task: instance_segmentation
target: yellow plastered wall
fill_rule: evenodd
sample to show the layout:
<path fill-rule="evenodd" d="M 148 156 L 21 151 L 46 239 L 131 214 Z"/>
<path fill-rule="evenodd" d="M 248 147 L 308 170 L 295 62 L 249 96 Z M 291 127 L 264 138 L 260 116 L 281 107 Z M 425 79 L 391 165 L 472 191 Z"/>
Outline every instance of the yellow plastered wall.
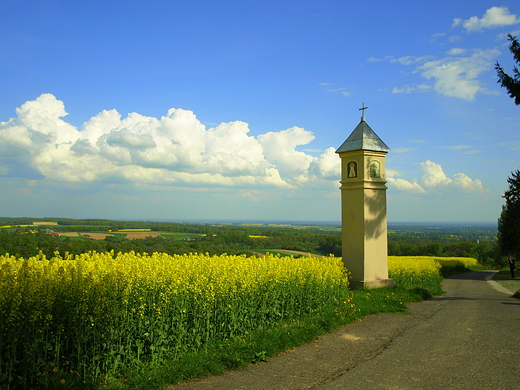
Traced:
<path fill-rule="evenodd" d="M 388 279 L 387 240 L 387 221 L 385 163 L 386 153 L 360 150 L 340 154 L 342 165 L 341 193 L 342 201 L 342 251 L 343 261 L 346 267 L 351 273 L 352 280 L 366 282 Z M 369 174 L 372 162 L 373 174 Z"/>

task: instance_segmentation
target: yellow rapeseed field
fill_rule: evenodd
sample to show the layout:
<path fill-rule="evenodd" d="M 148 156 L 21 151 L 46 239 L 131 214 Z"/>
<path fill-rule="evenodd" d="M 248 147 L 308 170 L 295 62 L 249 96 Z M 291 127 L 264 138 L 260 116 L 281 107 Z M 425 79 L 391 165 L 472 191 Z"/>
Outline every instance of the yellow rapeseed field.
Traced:
<path fill-rule="evenodd" d="M 406 256 L 388 256 L 389 276 L 395 280 L 396 284 L 408 289 L 421 288 L 440 293 L 435 287 L 442 278 L 442 271 L 447 272 L 454 270 L 457 271 L 462 271 L 472 266 L 477 265 L 478 261 L 473 258 L 451 257 Z"/>
<path fill-rule="evenodd" d="M 159 362 L 182 353 L 203 348 L 207 343 L 243 335 L 253 330 L 295 320 L 309 314 L 318 314 L 333 310 L 342 311 L 355 310 L 350 304 L 347 275 L 340 258 L 328 257 L 300 257 L 267 255 L 260 258 L 243 256 L 196 254 L 181 255 L 91 252 L 75 256 L 55 254 L 51 259 L 41 255 L 25 259 L 7 255 L 0 257 L 0 388 L 5 389 L 17 381 L 19 386 L 37 387 L 38 380 L 48 375 L 47 368 L 65 365 L 84 380 L 94 380 L 104 375 L 117 376 L 123 368 L 137 362 Z M 398 257 L 390 256 L 389 261 L 389 274 L 401 286 L 408 288 L 427 288 L 428 283 L 439 280 L 441 267 L 470 266 L 477 260 L 460 258 Z"/>
<path fill-rule="evenodd" d="M 192 254 L 182 255 L 91 252 L 73 257 L 68 255 L 63 258 L 57 254 L 49 259 L 42 255 L 26 259 L 0 255 L 0 368 L 5 380 L 21 375 L 35 375 L 50 363 L 58 365 L 67 360 L 84 377 L 96 377 L 102 374 L 116 375 L 121 368 L 137 361 L 159 361 L 185 351 L 196 350 L 212 340 L 221 340 L 246 333 L 253 330 L 321 311 L 332 306 L 339 307 L 348 294 L 347 276 L 340 259 L 332 257 L 307 257 L 297 258 L 268 255 L 261 258 L 240 256 Z"/>
<path fill-rule="evenodd" d="M 478 261 L 474 258 L 460 257 L 441 257 L 419 256 L 388 256 L 389 264 L 389 269 L 393 272 L 399 272 L 406 269 L 409 272 L 425 272 L 423 271 L 434 272 L 439 270 L 443 267 L 453 268 L 458 267 L 469 267 L 477 265 Z"/>

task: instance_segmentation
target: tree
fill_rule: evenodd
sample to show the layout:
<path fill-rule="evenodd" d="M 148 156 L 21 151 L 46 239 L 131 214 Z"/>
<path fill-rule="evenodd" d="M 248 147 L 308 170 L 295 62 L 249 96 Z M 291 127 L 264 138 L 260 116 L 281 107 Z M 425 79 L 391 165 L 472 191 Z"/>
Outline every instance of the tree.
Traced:
<path fill-rule="evenodd" d="M 498 78 L 498 82 L 502 87 L 506 88 L 511 98 L 513 98 L 516 105 L 520 105 L 520 73 L 516 65 L 513 69 L 514 75 L 512 77 L 505 73 L 503 69 L 497 61 L 495 67 L 497 74 Z M 514 59 L 516 63 L 520 64 L 520 44 L 517 38 L 512 36 L 511 34 L 507 34 L 508 38 L 510 42 L 509 49 L 513 55 Z"/>
<path fill-rule="evenodd" d="M 498 220 L 498 244 L 502 255 L 505 256 L 511 255 L 520 260 L 520 175 L 520 170 L 517 170 L 511 173 L 513 174 L 507 179 L 509 186 L 508 190 L 504 192 L 505 205 L 503 205 L 501 214 Z"/>

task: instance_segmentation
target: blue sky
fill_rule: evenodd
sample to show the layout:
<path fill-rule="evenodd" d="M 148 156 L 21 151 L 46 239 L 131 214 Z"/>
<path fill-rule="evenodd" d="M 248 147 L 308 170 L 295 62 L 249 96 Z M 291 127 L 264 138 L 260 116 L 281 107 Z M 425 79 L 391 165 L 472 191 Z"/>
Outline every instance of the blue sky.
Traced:
<path fill-rule="evenodd" d="M 497 221 L 507 178 L 519 165 L 520 141 L 520 109 L 497 83 L 494 63 L 498 61 L 510 75 L 514 66 L 505 34 L 520 35 L 520 6 L 517 1 L 374 1 L 367 3 L 335 0 L 313 1 L 120 1 L 0 0 L 0 216 L 14 216 L 129 219 L 182 219 L 340 220 L 339 157 L 334 152 L 359 123 L 361 104 L 367 104 L 366 122 L 392 150 L 387 156 L 388 221 Z"/>

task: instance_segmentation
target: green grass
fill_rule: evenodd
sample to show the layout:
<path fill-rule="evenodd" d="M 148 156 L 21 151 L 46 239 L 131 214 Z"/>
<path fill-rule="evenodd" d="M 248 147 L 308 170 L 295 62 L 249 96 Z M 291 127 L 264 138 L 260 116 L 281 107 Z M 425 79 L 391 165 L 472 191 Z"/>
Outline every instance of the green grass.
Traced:
<path fill-rule="evenodd" d="M 510 270 L 508 265 L 494 275 L 493 280 L 514 293 L 513 296 L 515 298 L 520 298 L 520 269 L 515 270 L 515 280 L 511 279 L 511 275 Z"/>
<path fill-rule="evenodd" d="M 493 280 L 497 281 L 506 280 L 511 280 L 511 273 L 509 267 L 509 266 L 503 268 L 498 272 L 494 275 Z M 517 278 L 520 282 L 520 274 L 519 270 L 515 270 L 515 281 Z"/>

